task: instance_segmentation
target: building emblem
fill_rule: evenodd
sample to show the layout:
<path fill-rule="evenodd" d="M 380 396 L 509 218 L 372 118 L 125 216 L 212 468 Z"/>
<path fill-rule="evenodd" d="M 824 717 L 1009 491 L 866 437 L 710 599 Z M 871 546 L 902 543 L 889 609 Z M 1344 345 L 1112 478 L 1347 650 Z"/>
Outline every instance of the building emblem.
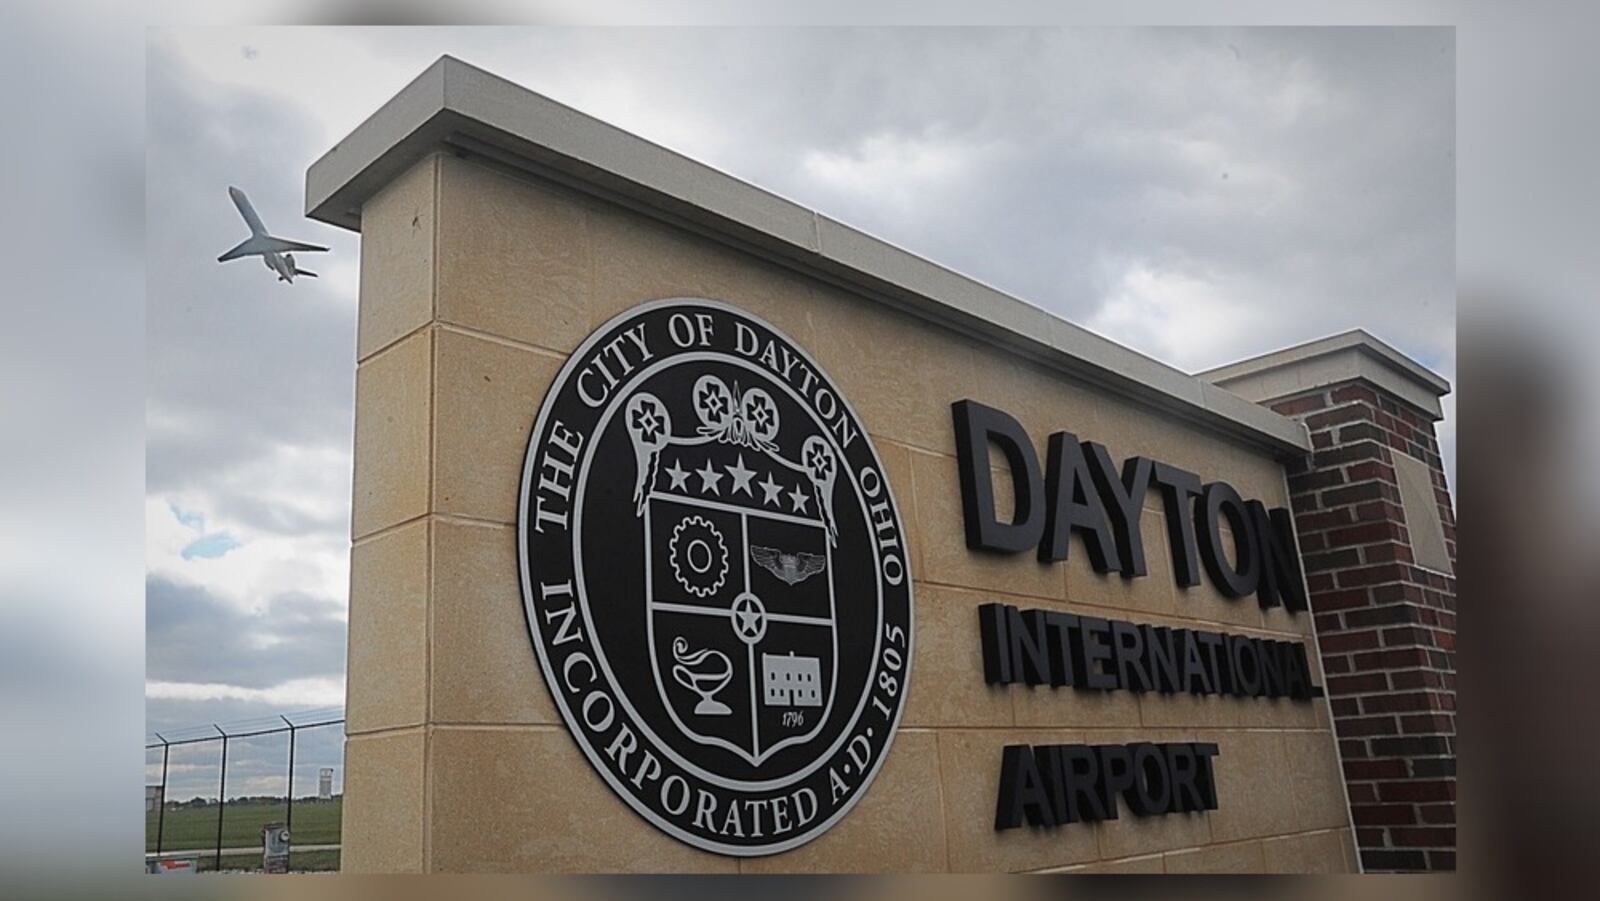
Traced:
<path fill-rule="evenodd" d="M 904 705 L 912 644 L 912 591 L 901 521 L 880 461 L 862 425 L 828 376 L 788 337 L 755 316 L 714 301 L 683 299 L 644 304 L 601 327 L 570 357 L 545 398 L 526 455 L 519 524 L 522 582 L 528 625 L 550 691 L 577 743 L 602 777 L 639 814 L 680 840 L 719 853 L 758 856 L 793 848 L 823 833 L 860 799 L 883 762 Z"/>

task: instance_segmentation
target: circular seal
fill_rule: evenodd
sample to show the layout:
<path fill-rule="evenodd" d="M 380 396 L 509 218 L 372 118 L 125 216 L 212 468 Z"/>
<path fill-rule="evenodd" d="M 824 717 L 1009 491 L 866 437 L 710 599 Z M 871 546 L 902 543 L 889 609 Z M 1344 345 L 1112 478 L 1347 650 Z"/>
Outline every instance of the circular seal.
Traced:
<path fill-rule="evenodd" d="M 629 807 L 669 834 L 708 851 L 744 856 L 778 853 L 814 839 L 844 816 L 867 790 L 887 754 L 904 706 L 912 652 L 913 598 L 903 527 L 883 466 L 861 422 L 827 374 L 791 339 L 763 320 L 722 302 L 674 298 L 638 306 L 597 329 L 567 361 L 544 399 L 526 454 L 518 526 L 522 587 L 529 630 L 549 690 L 571 734 L 591 764 Z"/>

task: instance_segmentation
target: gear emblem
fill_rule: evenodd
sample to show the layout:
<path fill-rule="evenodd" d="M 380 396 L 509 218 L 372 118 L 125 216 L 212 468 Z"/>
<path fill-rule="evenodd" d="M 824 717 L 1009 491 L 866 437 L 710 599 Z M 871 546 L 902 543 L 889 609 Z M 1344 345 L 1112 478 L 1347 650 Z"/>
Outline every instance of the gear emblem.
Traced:
<path fill-rule="evenodd" d="M 670 563 L 677 583 L 697 598 L 711 597 L 722 588 L 730 568 L 728 548 L 721 531 L 711 522 L 702 516 L 692 515 L 681 520 L 674 529 L 668 546 Z"/>

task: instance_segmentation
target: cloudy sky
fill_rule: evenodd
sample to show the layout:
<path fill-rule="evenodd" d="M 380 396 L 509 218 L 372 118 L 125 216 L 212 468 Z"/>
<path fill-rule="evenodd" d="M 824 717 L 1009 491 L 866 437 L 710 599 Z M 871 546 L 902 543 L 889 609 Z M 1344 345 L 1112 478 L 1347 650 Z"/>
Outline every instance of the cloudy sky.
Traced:
<path fill-rule="evenodd" d="M 305 168 L 442 53 L 446 52 L 894 242 L 1185 370 L 1199 370 L 1359 325 L 1455 381 L 1454 39 L 1449 29 L 864 30 L 264 29 L 151 30 L 147 50 L 147 726 L 160 731 L 342 703 L 358 237 L 301 217 Z M 300 260 L 323 277 L 282 285 L 256 261 L 213 262 L 246 233 L 225 193 L 230 184 L 245 189 L 273 233 L 331 245 L 332 253 Z M 241 754 L 237 792 L 276 790 L 282 745 Z M 196 760 L 192 786 L 175 780 L 173 798 L 216 791 Z M 1440 434 L 1454 481 L 1454 396 Z"/>

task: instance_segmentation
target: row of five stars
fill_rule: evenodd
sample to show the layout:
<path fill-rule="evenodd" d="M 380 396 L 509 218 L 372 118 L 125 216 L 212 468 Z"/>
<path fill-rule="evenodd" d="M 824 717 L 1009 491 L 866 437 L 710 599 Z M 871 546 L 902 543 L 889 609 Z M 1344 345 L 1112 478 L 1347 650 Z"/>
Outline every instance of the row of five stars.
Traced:
<path fill-rule="evenodd" d="M 670 490 L 688 490 L 687 480 L 691 474 L 699 476 L 701 483 L 701 492 L 720 496 L 719 482 L 725 476 L 714 468 L 709 460 L 698 470 L 688 471 L 683 469 L 676 459 L 665 471 L 670 479 Z M 727 475 L 733 477 L 729 496 L 742 492 L 754 499 L 755 495 L 751 483 L 757 472 L 746 467 L 741 453 L 733 466 L 724 466 Z M 773 504 L 781 506 L 780 496 L 784 495 L 779 484 L 767 473 L 764 480 L 754 483 L 763 491 L 763 504 Z M 799 490 L 798 486 L 786 494 L 796 513 L 805 513 L 811 496 Z"/>

